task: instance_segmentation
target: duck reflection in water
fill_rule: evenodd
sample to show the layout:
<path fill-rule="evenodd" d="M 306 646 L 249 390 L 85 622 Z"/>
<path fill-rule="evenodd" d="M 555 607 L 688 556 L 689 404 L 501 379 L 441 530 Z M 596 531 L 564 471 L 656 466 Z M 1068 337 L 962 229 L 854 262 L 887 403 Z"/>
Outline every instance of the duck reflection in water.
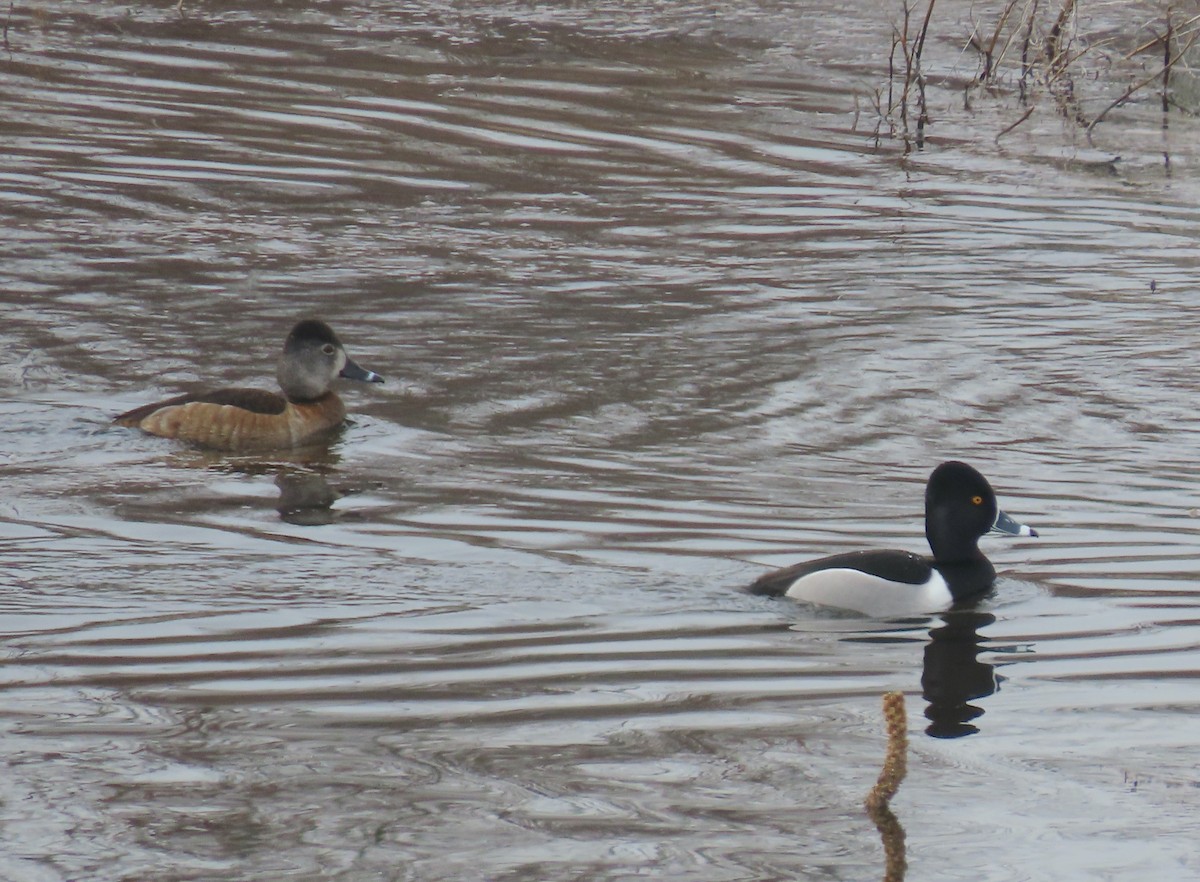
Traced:
<path fill-rule="evenodd" d="M 301 526 L 315 526 L 332 524 L 339 516 L 331 507 L 343 494 L 330 485 L 324 473 L 284 469 L 277 473 L 274 483 L 281 493 L 275 507 L 282 521 Z"/>
<path fill-rule="evenodd" d="M 971 722 L 984 715 L 984 710 L 969 702 L 991 695 L 998 690 L 1001 678 L 996 676 L 993 665 L 979 660 L 986 638 L 980 636 L 978 630 L 995 622 L 995 616 L 988 613 L 965 610 L 943 614 L 943 625 L 930 630 L 930 639 L 925 648 L 921 683 L 923 696 L 928 703 L 925 713 L 931 724 L 925 730 L 928 735 L 939 738 L 955 738 L 977 733 L 980 729 Z"/>

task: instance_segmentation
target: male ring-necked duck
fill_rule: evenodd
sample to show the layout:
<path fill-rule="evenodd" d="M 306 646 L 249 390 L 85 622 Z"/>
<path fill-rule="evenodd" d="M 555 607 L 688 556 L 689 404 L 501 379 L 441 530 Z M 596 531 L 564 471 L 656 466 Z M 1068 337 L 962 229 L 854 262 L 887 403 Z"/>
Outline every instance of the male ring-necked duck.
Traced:
<path fill-rule="evenodd" d="M 892 615 L 943 610 L 955 603 L 976 598 L 988 592 L 995 582 L 995 569 L 977 546 L 977 540 L 990 530 L 1017 536 L 1038 536 L 1034 530 L 1013 520 L 999 509 L 992 487 L 978 471 L 963 462 L 949 461 L 938 466 L 928 480 L 925 497 L 925 529 L 933 558 L 895 550 L 873 550 L 838 554 L 798 564 L 761 576 L 749 589 L 751 593 L 773 596 L 786 596 L 818 605 L 858 611 L 873 615 Z"/>
<path fill-rule="evenodd" d="M 229 388 L 181 396 L 137 408 L 114 418 L 117 425 L 139 428 L 149 434 L 186 441 L 204 447 L 230 451 L 277 449 L 302 445 L 341 425 L 346 416 L 345 405 L 329 387 L 337 376 L 368 382 L 384 382 L 378 374 L 364 369 L 348 357 L 332 329 L 322 321 L 310 319 L 297 322 L 286 339 L 276 375 L 283 394 L 255 389 Z"/>

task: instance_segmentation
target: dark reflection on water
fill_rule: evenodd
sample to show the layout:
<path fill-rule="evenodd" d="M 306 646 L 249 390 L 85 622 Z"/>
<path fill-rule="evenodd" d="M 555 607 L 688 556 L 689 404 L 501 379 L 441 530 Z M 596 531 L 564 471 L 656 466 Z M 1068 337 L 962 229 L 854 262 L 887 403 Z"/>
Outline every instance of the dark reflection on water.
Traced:
<path fill-rule="evenodd" d="M 881 628 L 871 627 L 862 633 L 851 633 L 844 638 L 846 642 L 876 646 L 887 645 L 910 648 L 920 641 L 919 634 L 928 628 L 919 677 L 922 697 L 927 703 L 923 713 L 930 723 L 925 732 L 934 738 L 956 738 L 980 732 L 975 722 L 985 711 L 971 702 L 988 697 L 997 691 L 1002 679 L 995 674 L 995 665 L 979 659 L 981 653 L 997 651 L 979 631 L 997 621 L 995 614 L 968 610 L 956 610 L 940 615 L 939 624 L 929 629 L 929 618 L 920 617 L 892 622 Z M 856 619 L 846 618 L 847 623 L 853 623 Z"/>
<path fill-rule="evenodd" d="M 1172 177 L 1161 176 L 1161 121 L 1135 106 L 1097 134 L 1121 162 L 1089 163 L 1050 113 L 995 144 L 1009 111 L 1002 93 L 961 112 L 965 36 L 986 11 L 938 3 L 944 32 L 926 47 L 936 119 L 924 153 L 873 142 L 862 99 L 880 84 L 891 21 L 873 3 L 595 3 L 42 4 L 11 9 L 0 200 L 3 323 L 0 536 L 8 579 L 0 593 L 3 879 L 617 879 L 650 873 L 674 879 L 870 878 L 880 874 L 879 840 L 860 807 L 883 754 L 877 699 L 891 689 L 923 694 L 932 738 L 916 734 L 899 800 L 915 879 L 1184 877 L 1196 870 L 1194 745 L 1200 738 L 1195 370 L 1195 121 L 1172 120 Z M 978 611 L 893 623 L 837 618 L 736 592 L 767 566 L 874 544 L 922 550 L 920 491 L 932 464 L 953 456 L 979 465 L 1006 505 L 1044 533 L 1036 543 L 984 545 L 1005 578 Z M 114 413 L 192 385 L 269 385 L 279 340 L 300 315 L 323 315 L 389 385 L 344 390 L 352 421 L 329 447 L 251 458 L 210 455 L 108 425 Z M 1090 5 L 1098 30 L 1122 6 Z"/>
<path fill-rule="evenodd" d="M 954 738 L 976 733 L 980 730 L 973 722 L 985 712 L 969 702 L 991 696 L 999 687 L 1000 679 L 996 676 L 993 665 L 979 660 L 978 656 L 984 649 L 985 639 L 977 632 L 997 620 L 993 614 L 965 611 L 947 614 L 944 618 L 945 624 L 930 631 L 930 641 L 925 648 L 921 682 L 922 694 L 928 703 L 924 715 L 932 722 L 926 729 L 927 734 L 941 738 Z"/>
<path fill-rule="evenodd" d="M 276 508 L 282 520 L 292 524 L 314 526 L 332 523 L 336 516 L 331 507 L 342 494 L 332 488 L 325 475 L 314 472 L 290 472 L 282 469 L 275 477 L 275 483 L 281 493 Z"/>

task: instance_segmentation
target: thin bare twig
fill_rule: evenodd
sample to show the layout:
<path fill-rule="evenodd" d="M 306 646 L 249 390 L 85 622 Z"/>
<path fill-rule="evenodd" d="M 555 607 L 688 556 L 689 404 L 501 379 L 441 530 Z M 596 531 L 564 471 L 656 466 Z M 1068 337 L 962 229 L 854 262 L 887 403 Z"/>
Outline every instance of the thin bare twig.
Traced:
<path fill-rule="evenodd" d="M 915 67 L 919 73 L 920 62 L 923 49 L 931 19 L 932 14 L 935 3 L 935 0 L 929 0 L 925 16 L 914 53 Z"/>
<path fill-rule="evenodd" d="M 1171 13 L 1171 9 L 1168 5 L 1166 15 L 1166 33 L 1163 41 L 1164 45 L 1164 56 L 1162 78 L 1161 108 L 1163 115 L 1163 127 L 1167 126 L 1167 115 L 1169 111 L 1169 84 L 1171 69 L 1171 45 L 1173 33 Z"/>
<path fill-rule="evenodd" d="M 1029 106 L 1022 116 L 1017 120 L 998 133 L 995 137 L 995 141 L 998 141 L 1007 134 L 1019 126 L 1031 116 L 1036 108 L 1033 106 Z"/>
<path fill-rule="evenodd" d="M 1148 40 L 1131 50 L 1124 56 L 1125 60 L 1129 60 L 1136 56 L 1153 48 L 1164 39 L 1156 33 L 1152 39 Z M 1176 26 L 1175 29 L 1176 33 L 1186 31 L 1200 21 L 1200 15 L 1197 15 Z"/>
<path fill-rule="evenodd" d="M 907 2 L 903 2 L 903 30 L 899 37 L 899 42 L 905 61 L 905 77 L 900 104 L 901 121 L 903 129 L 907 134 L 908 124 L 908 99 L 912 76 L 912 57 L 909 47 L 908 35 L 911 10 Z"/>
<path fill-rule="evenodd" d="M 1156 71 L 1131 86 L 1119 97 L 1113 101 L 1092 120 L 1086 127 L 1086 134 L 1090 137 L 1094 128 L 1108 113 L 1128 100 L 1132 95 L 1152 82 L 1162 74 Z M 1169 68 L 1173 66 L 1200 40 L 1200 31 L 1194 33 L 1188 43 L 1174 55 L 1170 57 L 1164 67 Z"/>

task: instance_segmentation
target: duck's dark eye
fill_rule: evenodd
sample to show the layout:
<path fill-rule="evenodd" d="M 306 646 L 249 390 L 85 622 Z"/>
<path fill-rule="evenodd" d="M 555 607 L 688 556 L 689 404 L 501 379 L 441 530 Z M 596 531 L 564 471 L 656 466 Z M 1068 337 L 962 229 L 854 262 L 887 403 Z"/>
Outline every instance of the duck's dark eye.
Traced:
<path fill-rule="evenodd" d="M 978 506 L 983 504 L 983 497 L 979 495 L 974 495 L 971 500 L 973 504 Z"/>
<path fill-rule="evenodd" d="M 327 355 L 333 355 L 336 351 L 334 346 L 331 344 L 325 344 L 322 348 L 322 352 Z"/>

